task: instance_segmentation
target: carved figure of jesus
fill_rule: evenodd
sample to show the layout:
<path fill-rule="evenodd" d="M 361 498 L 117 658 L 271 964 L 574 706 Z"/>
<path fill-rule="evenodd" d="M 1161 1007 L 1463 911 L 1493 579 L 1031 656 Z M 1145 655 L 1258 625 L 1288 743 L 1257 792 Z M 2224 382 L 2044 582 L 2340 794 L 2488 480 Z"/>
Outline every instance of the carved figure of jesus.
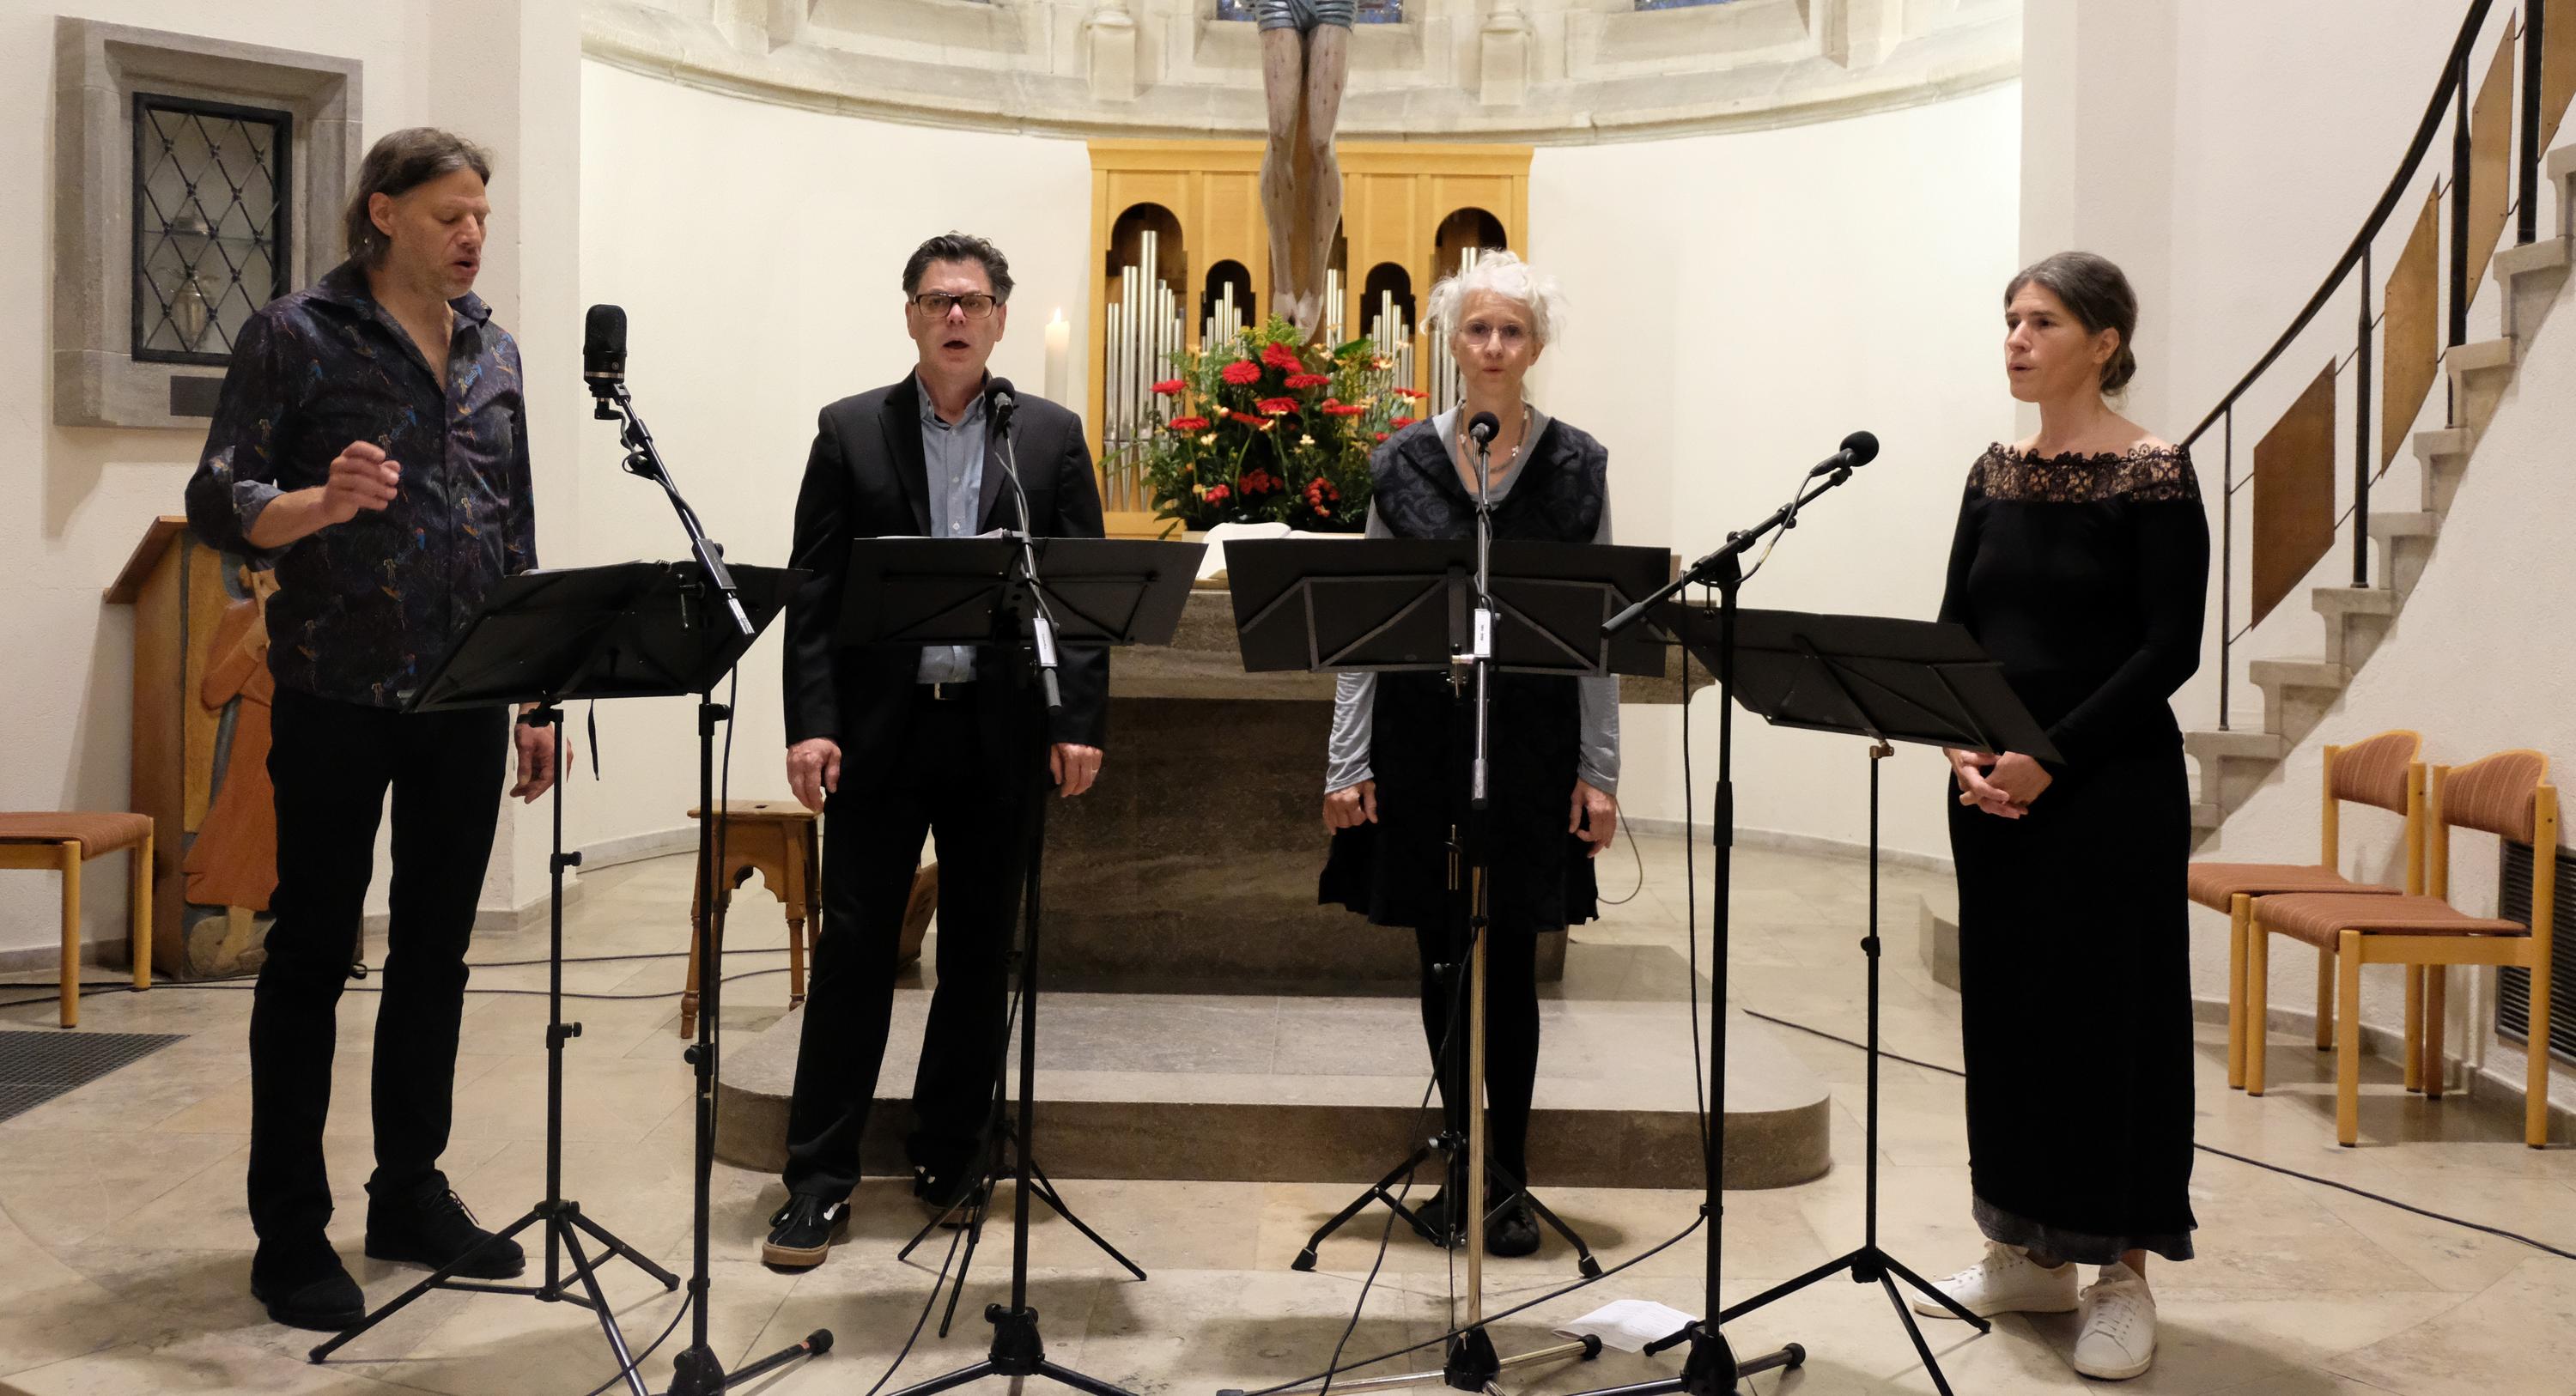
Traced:
<path fill-rule="evenodd" d="M 1342 204 L 1342 183 L 1333 143 L 1348 72 L 1348 53 L 1356 0 L 1259 0 L 1258 17 L 1267 101 L 1268 139 L 1260 178 L 1270 244 L 1269 296 L 1272 312 L 1292 322 L 1302 337 L 1312 340 L 1326 320 L 1325 279 Z"/>

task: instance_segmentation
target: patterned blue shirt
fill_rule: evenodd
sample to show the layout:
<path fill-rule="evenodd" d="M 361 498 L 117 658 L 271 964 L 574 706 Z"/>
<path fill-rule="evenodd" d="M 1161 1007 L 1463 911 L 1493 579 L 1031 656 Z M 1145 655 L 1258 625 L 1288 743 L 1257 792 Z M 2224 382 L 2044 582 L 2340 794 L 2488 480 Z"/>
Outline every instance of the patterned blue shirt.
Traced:
<path fill-rule="evenodd" d="M 491 321 L 489 307 L 471 293 L 450 303 L 454 318 L 445 389 L 412 339 L 371 294 L 365 272 L 354 261 L 335 268 L 315 287 L 277 299 L 252 315 L 239 335 L 199 467 L 186 489 L 187 518 L 202 542 L 275 569 L 281 587 L 268 604 L 269 666 L 278 685 L 333 700 L 396 707 L 433 669 L 465 620 L 501 578 L 537 566 L 520 356 L 514 338 Z M 280 494 L 326 484 L 330 460 L 356 440 L 375 444 L 402 467 L 397 498 L 383 511 L 366 511 L 269 554 L 251 547 L 246 535 L 261 512 Z"/>

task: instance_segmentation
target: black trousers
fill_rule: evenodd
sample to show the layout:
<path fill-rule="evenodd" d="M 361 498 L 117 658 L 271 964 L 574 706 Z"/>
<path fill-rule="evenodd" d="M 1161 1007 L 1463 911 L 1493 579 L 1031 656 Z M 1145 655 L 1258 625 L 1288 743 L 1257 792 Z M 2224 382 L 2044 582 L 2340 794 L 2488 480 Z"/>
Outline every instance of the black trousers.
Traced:
<path fill-rule="evenodd" d="M 809 985 L 789 1122 L 785 1181 L 790 1191 L 841 1200 L 860 1177 L 860 1148 L 889 1036 L 902 920 L 926 833 L 937 834 L 940 882 L 935 986 L 913 1091 L 916 1127 L 905 1143 L 912 1164 L 943 1171 L 968 1164 L 981 1142 L 1002 1057 L 1010 935 L 1024 873 L 1020 819 L 1033 773 L 990 749 L 972 701 L 912 697 L 909 727 L 887 779 L 867 782 L 864 796 L 848 778 L 828 805 L 824 844 L 823 918 Z"/>
<path fill-rule="evenodd" d="M 1488 929 L 1486 988 L 1487 1030 L 1485 1080 L 1489 1161 L 1525 1185 L 1529 1181 L 1527 1145 L 1539 1051 L 1540 1025 L 1535 966 L 1536 931 L 1494 925 Z M 1446 928 L 1416 930 L 1421 966 L 1422 1020 L 1434 1061 L 1448 1128 L 1463 1137 L 1467 1125 L 1464 1107 L 1468 1094 L 1454 1064 L 1465 1059 L 1469 1027 L 1459 1010 L 1465 1008 L 1467 973 L 1463 932 Z M 1457 1043 L 1449 1043 L 1454 1021 Z"/>
<path fill-rule="evenodd" d="M 375 1165 L 370 1194 L 398 1194 L 431 1182 L 449 1135 L 467 949 L 496 827 L 507 753 L 507 714 L 500 709 L 410 715 L 279 689 L 268 765 L 276 809 L 278 884 L 250 1021 L 252 1113 L 247 1203 L 263 1257 L 287 1256 L 319 1242 L 333 1209 L 321 1145 L 331 1096 L 336 1007 L 358 947 L 380 820 L 390 786 L 392 819 L 389 949 L 376 978 L 381 987 L 371 1082 Z"/>

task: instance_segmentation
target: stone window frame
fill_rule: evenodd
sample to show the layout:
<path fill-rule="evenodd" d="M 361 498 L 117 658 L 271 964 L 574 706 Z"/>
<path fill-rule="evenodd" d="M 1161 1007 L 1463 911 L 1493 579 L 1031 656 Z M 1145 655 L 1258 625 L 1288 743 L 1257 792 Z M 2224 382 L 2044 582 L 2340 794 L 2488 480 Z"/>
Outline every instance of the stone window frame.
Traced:
<path fill-rule="evenodd" d="M 56 19 L 53 415 L 57 426 L 203 430 L 221 374 L 207 367 L 137 360 L 132 354 L 133 279 L 134 97 L 137 92 L 287 110 L 294 123 L 287 187 L 291 220 L 290 264 L 281 270 L 281 287 L 310 285 L 337 255 L 342 204 L 363 155 L 361 64 L 358 60 L 68 17 Z"/>

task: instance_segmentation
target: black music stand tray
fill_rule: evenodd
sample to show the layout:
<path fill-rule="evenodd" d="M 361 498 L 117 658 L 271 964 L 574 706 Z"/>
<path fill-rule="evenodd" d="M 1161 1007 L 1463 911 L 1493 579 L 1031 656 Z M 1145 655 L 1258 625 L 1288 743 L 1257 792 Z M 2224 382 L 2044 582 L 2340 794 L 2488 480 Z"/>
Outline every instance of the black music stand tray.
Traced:
<path fill-rule="evenodd" d="M 1875 617 L 1695 607 L 1665 602 L 1651 616 L 1715 673 L 1731 676 L 1731 697 L 1773 725 L 1869 737 L 1869 922 L 1862 944 L 1868 975 L 1865 1237 L 1862 1247 L 1655 1343 L 1649 1352 L 1694 1341 L 1693 1365 L 1678 1379 L 1618 1388 L 1614 1396 L 1672 1392 L 1724 1394 L 1723 1341 L 1704 1333 L 1831 1276 L 1848 1273 L 1855 1283 L 1882 1285 L 1937 1389 L 1947 1396 L 1951 1389 L 1895 1281 L 1902 1279 L 1984 1333 L 1990 1327 L 1878 1246 L 1878 1176 L 1880 1029 L 1879 851 L 1881 763 L 1899 742 L 2057 758 L 2055 749 L 2004 680 L 2001 669 L 1959 625 Z M 1727 885 L 1718 884 L 1718 991 L 1722 1030 Z M 1722 852 L 1731 839 L 1731 808 L 1723 785 L 1717 834 Z M 1716 1303 L 1718 1256 L 1712 1230 L 1708 1293 Z M 1731 657 L 1725 636 L 1730 620 L 1734 629 Z M 1758 1369 L 1747 1362 L 1734 1375 Z"/>
<path fill-rule="evenodd" d="M 497 1235 L 503 1240 L 542 1222 L 545 1232 L 543 1284 L 489 1284 L 452 1278 L 470 1255 L 438 1271 L 309 1353 L 315 1363 L 435 1288 L 509 1294 L 577 1304 L 593 1311 L 621 1368 L 621 1379 L 636 1396 L 649 1393 L 594 1272 L 612 1256 L 623 1258 L 674 1290 L 681 1280 L 591 1219 L 562 1189 L 563 1048 L 582 1026 L 562 1021 L 564 871 L 581 860 L 563 849 L 564 754 L 561 703 L 578 700 L 706 693 L 734 665 L 803 574 L 772 568 L 733 568 L 754 634 L 717 622 L 720 598 L 704 586 L 698 565 L 636 562 L 591 568 L 527 572 L 505 578 L 488 594 L 434 670 L 402 706 L 407 713 L 535 704 L 519 722 L 558 730 L 551 847 L 546 1197 Z M 712 1134 L 702 1113 L 699 1147 L 699 1266 L 691 1294 L 701 1315 L 705 1306 L 705 1221 Z M 825 1332 L 775 1359 L 780 1362 L 830 1345 Z M 702 1041 L 710 1041 L 716 1005 L 713 987 L 701 1021 Z M 604 1249 L 594 1260 L 581 1244 L 584 1233 Z"/>
<path fill-rule="evenodd" d="M 1492 543 L 1487 581 L 1498 615 L 1483 664 L 1477 660 L 1473 621 L 1476 539 L 1286 539 L 1230 541 L 1226 554 L 1243 659 L 1247 671 L 1449 672 L 1462 685 L 1479 668 L 1581 677 L 1623 674 L 1661 677 L 1666 655 L 1662 641 L 1640 633 L 1604 637 L 1606 619 L 1664 582 L 1671 560 L 1663 549 L 1507 540 Z M 1467 904 L 1464 964 L 1448 966 L 1466 994 L 1468 1033 L 1450 1033 L 1452 1078 L 1466 1083 L 1467 1139 L 1445 1127 L 1313 1233 L 1291 1268 L 1311 1272 L 1324 1239 L 1374 1202 L 1383 1202 L 1426 1240 L 1468 1247 L 1469 1322 L 1441 1371 L 1334 1383 L 1350 1390 L 1441 1380 L 1461 1389 L 1481 1389 L 1503 1368 L 1599 1353 L 1598 1340 L 1581 1340 L 1507 1358 L 1497 1358 L 1482 1324 L 1483 1223 L 1517 1198 L 1574 1248 L 1585 1277 L 1602 1273 L 1584 1240 L 1512 1176 L 1483 1156 L 1483 1012 L 1486 840 L 1482 813 L 1470 813 L 1456 891 Z M 1453 1184 L 1452 1235 L 1436 1235 L 1396 1190 L 1437 1153 Z M 1487 1177 L 1500 1185 L 1492 1208 L 1483 1207 Z M 1470 804 L 1480 812 L 1485 802 L 1477 786 Z"/>
<path fill-rule="evenodd" d="M 1008 646 L 1019 655 L 1021 679 L 1053 689 L 1054 646 L 1031 640 L 1031 622 L 1042 616 L 1065 642 L 1095 647 L 1168 643 L 1176 632 L 1204 546 L 1192 543 L 1005 535 L 956 539 L 904 538 L 858 539 L 852 545 L 836 641 L 843 646 L 912 645 Z M 1096 1396 L 1130 1396 L 1121 1387 L 1048 1361 L 1027 1291 L 1030 1200 L 1041 1200 L 1140 1281 L 1146 1273 L 1070 1212 L 1034 1158 L 1036 1025 L 1047 770 L 1033 764 L 1022 827 L 1025 875 L 1021 941 L 1013 956 L 1018 966 L 1019 1075 L 1015 1122 L 1004 1117 L 1005 1094 L 996 1082 L 993 1125 L 984 1146 L 986 1192 L 1005 1175 L 1015 1180 L 1011 1300 L 986 1309 L 996 1333 L 987 1358 L 905 1389 L 894 1396 L 927 1396 L 990 1377 L 1042 1377 Z M 987 1210 L 968 1192 L 969 1261 Z M 907 1255 L 945 1216 L 924 1227 L 902 1251 Z M 948 1305 L 952 1315 L 965 1279 L 961 1266 Z"/>

